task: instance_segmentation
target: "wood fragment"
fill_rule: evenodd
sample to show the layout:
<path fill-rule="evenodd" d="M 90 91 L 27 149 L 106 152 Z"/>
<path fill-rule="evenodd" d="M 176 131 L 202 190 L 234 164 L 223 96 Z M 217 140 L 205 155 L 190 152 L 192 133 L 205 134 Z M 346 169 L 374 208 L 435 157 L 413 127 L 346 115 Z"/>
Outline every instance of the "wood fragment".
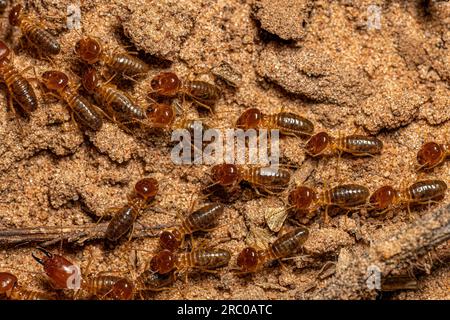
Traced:
<path fill-rule="evenodd" d="M 46 226 L 25 228 L 13 229 L 0 229 L 0 246 L 6 246 L 32 244 L 38 243 L 43 247 L 52 245 L 61 241 L 78 245 L 82 245 L 87 241 L 102 239 L 104 239 L 105 232 L 109 222 L 103 223 L 95 223 L 78 226 L 63 227 L 55 226 Z M 133 230 L 132 238 L 157 237 L 159 233 L 154 231 L 172 227 L 173 225 L 166 224 L 149 226 L 138 223 L 135 223 Z"/>
<path fill-rule="evenodd" d="M 369 276 L 368 269 L 375 267 L 380 271 L 382 277 L 386 277 L 394 270 L 403 269 L 415 264 L 421 256 L 426 254 L 437 246 L 442 243 L 449 242 L 450 236 L 450 204 L 446 204 L 429 213 L 401 229 L 389 239 L 375 243 L 362 254 L 348 252 L 349 256 L 345 259 L 339 259 L 336 269 L 336 276 L 332 279 L 328 285 L 317 292 L 313 298 L 317 299 L 375 299 L 379 290 L 368 285 Z"/>

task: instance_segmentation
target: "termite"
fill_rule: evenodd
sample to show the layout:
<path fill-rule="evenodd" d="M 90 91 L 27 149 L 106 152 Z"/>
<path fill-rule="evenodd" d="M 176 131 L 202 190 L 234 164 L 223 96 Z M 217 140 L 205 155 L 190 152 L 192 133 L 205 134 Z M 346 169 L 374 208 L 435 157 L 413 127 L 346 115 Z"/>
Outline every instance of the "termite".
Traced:
<path fill-rule="evenodd" d="M 9 14 L 9 23 L 13 26 L 19 27 L 26 38 L 39 52 L 47 56 L 59 54 L 61 50 L 61 47 L 58 41 L 47 31 L 43 27 L 38 21 L 22 13 L 22 5 L 18 4 L 12 8 Z"/>
<path fill-rule="evenodd" d="M 2 41 L 0 41 L 0 71 L 1 79 L 6 85 L 10 94 L 9 105 L 14 112 L 14 108 L 12 104 L 12 98 L 20 106 L 23 112 L 28 115 L 38 108 L 38 101 L 36 95 L 32 86 L 14 67 L 10 57 L 11 52 L 7 45 Z"/>
<path fill-rule="evenodd" d="M 149 66 L 144 62 L 138 58 L 125 53 L 105 53 L 99 41 L 90 37 L 79 39 L 75 46 L 75 51 L 83 61 L 89 64 L 94 64 L 100 61 L 115 71 L 121 74 L 130 76 L 144 74 L 149 71 Z"/>
<path fill-rule="evenodd" d="M 131 300 L 134 296 L 135 290 L 135 286 L 132 281 L 127 278 L 113 275 L 97 275 L 99 276 L 90 277 L 82 282 L 81 288 L 90 294 L 90 295 L 95 296 L 101 299 L 124 300 Z"/>
<path fill-rule="evenodd" d="M 256 108 L 250 108 L 243 112 L 236 122 L 237 129 L 238 128 L 246 130 L 251 129 L 256 129 L 279 130 L 281 134 L 296 136 L 311 136 L 314 131 L 314 126 L 311 121 L 292 112 L 280 112 L 273 114 L 266 115 Z"/>
<path fill-rule="evenodd" d="M 304 227 L 299 227 L 294 230 L 283 235 L 275 241 L 265 250 L 258 250 L 252 247 L 245 247 L 239 254 L 237 260 L 237 264 L 241 272 L 248 273 L 256 272 L 263 264 L 273 260 L 278 260 L 290 257 L 297 253 L 300 248 L 305 242 L 308 239 L 309 233 L 308 229 Z"/>
<path fill-rule="evenodd" d="M 145 209 L 149 202 L 154 199 L 154 198 L 158 192 L 158 181 L 153 178 L 146 178 L 139 180 L 135 185 L 134 190 L 135 191 L 128 196 L 128 203 L 122 208 L 118 210 L 109 223 L 104 237 L 111 242 L 115 242 L 125 235 L 129 233 L 133 226 L 135 221 L 141 210 Z"/>
<path fill-rule="evenodd" d="M 361 206 L 366 205 L 370 194 L 369 190 L 364 186 L 356 184 L 344 184 L 331 188 L 327 189 L 320 193 L 318 202 L 319 206 L 325 206 L 324 220 L 325 224 L 328 220 L 328 208 L 332 206 L 348 210 L 360 208 Z"/>
<path fill-rule="evenodd" d="M 443 163 L 446 158 L 450 156 L 450 144 L 439 144 L 435 142 L 428 142 L 423 144 L 417 154 L 417 160 L 419 165 L 418 170 L 424 169 L 428 170 L 433 168 Z"/>
<path fill-rule="evenodd" d="M 406 203 L 409 215 L 411 216 L 410 205 L 418 205 L 429 204 L 435 202 L 444 198 L 445 194 L 447 190 L 447 185 L 444 181 L 440 180 L 422 180 L 414 183 L 401 192 L 402 202 Z"/>
<path fill-rule="evenodd" d="M 246 168 L 233 164 L 220 164 L 212 167 L 211 169 L 213 185 L 219 185 L 223 187 L 232 188 L 236 186 L 242 181 L 246 181 L 252 185 L 258 190 L 259 189 L 271 194 L 283 192 L 289 185 L 291 175 L 288 170 L 274 167 L 256 167 Z"/>
<path fill-rule="evenodd" d="M 305 146 L 305 149 L 308 154 L 314 157 L 321 155 L 328 149 L 332 152 L 336 150 L 340 153 L 347 153 L 356 156 L 373 156 L 382 152 L 383 146 L 383 142 L 375 137 L 360 135 L 349 135 L 335 139 L 325 132 L 319 132 L 311 137 L 307 142 Z"/>
<path fill-rule="evenodd" d="M 7 299 L 16 300 L 54 300 L 55 296 L 47 293 L 31 290 L 23 287 L 18 284 L 18 280 L 16 276 L 10 273 L 6 272 L 0 272 L 0 296 L 5 295 Z"/>
<path fill-rule="evenodd" d="M 221 93 L 218 87 L 207 82 L 201 81 L 186 81 L 182 82 L 176 74 L 172 72 L 161 72 L 152 79 L 150 85 L 151 85 L 152 93 L 162 97 L 172 98 L 180 95 L 186 95 L 199 105 L 211 112 L 213 111 L 214 104 L 220 99 Z"/>
<path fill-rule="evenodd" d="M 208 248 L 210 249 L 199 249 L 188 252 L 178 254 L 166 249 L 161 251 L 150 260 L 150 268 L 153 272 L 157 272 L 161 274 L 166 274 L 174 270 L 178 273 L 183 273 L 190 269 L 198 269 L 202 271 L 211 271 L 215 269 L 227 266 L 231 257 L 231 255 L 229 251 L 222 249 Z"/>
<path fill-rule="evenodd" d="M 73 287 L 76 282 L 78 276 L 81 282 L 81 275 L 79 272 L 79 267 L 64 257 L 60 255 L 52 253 L 43 248 L 39 247 L 37 249 L 44 254 L 41 258 L 32 253 L 33 258 L 40 264 L 43 266 L 44 270 L 48 277 L 53 288 L 58 289 L 77 289 Z"/>
<path fill-rule="evenodd" d="M 53 71 L 47 71 L 42 74 L 42 81 L 47 89 L 51 91 L 50 94 L 55 96 L 65 101 L 82 125 L 87 127 L 97 132 L 102 127 L 103 121 L 101 115 L 85 98 L 78 94 L 78 93 L 74 87 L 70 86 L 68 76 L 63 72 L 51 70 Z"/>
<path fill-rule="evenodd" d="M 219 203 L 213 203 L 204 206 L 188 215 L 177 227 L 170 231 L 165 231 L 160 234 L 160 244 L 162 248 L 173 251 L 183 245 L 185 236 L 198 231 L 210 231 L 216 227 L 218 218 L 223 214 L 224 206 Z"/>
<path fill-rule="evenodd" d="M 146 117 L 145 110 L 135 103 L 127 94 L 120 90 L 114 85 L 107 82 L 101 82 L 97 73 L 96 70 L 91 68 L 84 73 L 82 79 L 82 83 L 85 89 L 91 94 L 93 94 L 97 102 L 101 105 L 105 107 L 108 114 L 114 117 L 117 117 L 122 120 L 131 121 L 135 119 L 142 120 Z"/>

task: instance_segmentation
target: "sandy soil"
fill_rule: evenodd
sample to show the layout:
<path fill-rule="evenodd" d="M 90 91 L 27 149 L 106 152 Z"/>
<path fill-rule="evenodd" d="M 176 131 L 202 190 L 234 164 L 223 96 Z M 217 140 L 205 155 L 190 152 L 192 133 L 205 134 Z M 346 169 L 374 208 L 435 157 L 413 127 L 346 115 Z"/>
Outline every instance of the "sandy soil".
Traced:
<path fill-rule="evenodd" d="M 436 177 L 450 183 L 450 161 L 421 176 L 414 171 L 416 152 L 424 141 L 450 142 L 450 82 L 450 4 L 445 1 L 431 1 L 428 9 L 422 6 L 423 1 L 377 0 L 349 1 L 275 0 L 149 0 L 112 1 L 81 1 L 83 33 L 100 38 L 108 49 L 138 51 L 140 57 L 151 65 L 150 73 L 136 82 L 115 82 L 145 104 L 151 77 L 165 69 L 175 70 L 182 78 L 195 78 L 217 83 L 224 94 L 208 124 L 219 127 L 232 126 L 239 114 L 248 107 L 257 107 L 267 113 L 278 112 L 281 107 L 301 114 L 315 123 L 316 131 L 326 130 L 336 135 L 356 132 L 376 134 L 385 144 L 384 152 L 378 157 L 359 159 L 344 156 L 339 163 L 340 175 L 336 177 L 337 158 L 312 159 L 305 156 L 300 138 L 285 137 L 281 142 L 283 162 L 300 167 L 293 176 L 293 184 L 306 184 L 320 189 L 325 184 L 353 182 L 365 185 L 372 191 L 385 183 L 399 187 L 423 177 Z M 109 208 L 122 205 L 135 182 L 145 176 L 155 176 L 164 186 L 155 204 L 161 211 L 147 213 L 139 218 L 140 223 L 150 225 L 178 221 L 177 213 L 187 213 L 192 194 L 199 195 L 210 170 L 208 166 L 179 167 L 170 162 L 170 131 L 159 134 L 136 133 L 130 136 L 108 120 L 99 132 L 82 132 L 75 126 L 65 105 L 58 102 L 42 104 L 29 120 L 20 118 L 23 133 L 8 106 L 4 88 L 0 93 L 0 228 L 81 225 L 94 222 L 107 213 Z M 321 227 L 316 219 L 310 223 L 311 236 L 305 245 L 304 254 L 285 263 L 285 269 L 274 263 L 251 277 L 240 277 L 226 270 L 216 275 L 193 273 L 186 284 L 177 280 L 176 289 L 151 295 L 157 299 L 311 299 L 334 278 L 318 278 L 325 263 L 344 259 L 346 253 L 364 251 L 374 243 L 391 235 L 411 223 L 405 210 L 398 209 L 388 213 L 385 219 L 366 217 L 364 213 L 334 217 L 328 227 Z M 233 222 L 206 235 L 202 241 L 213 244 L 223 240 L 220 246 L 233 252 L 230 268 L 235 267 L 237 253 L 245 246 L 263 237 L 272 242 L 277 236 L 267 228 L 265 218 L 268 208 L 282 207 L 286 197 L 258 197 L 254 194 L 228 204 L 222 223 Z M 63 253 L 83 268 L 92 260 L 89 272 L 112 271 L 126 274 L 130 269 L 141 272 L 157 247 L 157 238 L 145 238 L 122 244 L 111 250 L 98 241 L 79 247 L 63 246 Z M 380 294 L 383 299 L 450 299 L 449 245 L 446 241 L 423 259 L 396 273 L 412 272 L 418 279 L 417 289 Z M 28 9 L 31 14 L 44 20 L 47 27 L 60 37 L 63 52 L 53 60 L 58 69 L 81 71 L 72 49 L 79 33 L 67 29 L 65 18 L 67 4 L 73 1 L 44 0 L 29 2 Z M 14 271 L 21 283 L 38 290 L 48 289 L 45 276 L 31 256 L 33 246 L 26 245 L 0 250 L 0 269 Z M 14 62 L 19 70 L 32 65 L 38 74 L 52 67 L 49 63 L 35 58 L 19 46 L 20 31 L 3 23 L 0 33 L 16 51 Z M 381 13 L 380 29 L 367 29 L 368 5 L 377 5 Z M 200 116 L 194 108 L 187 108 L 192 118 Z M 416 219 L 426 214 L 426 210 L 413 212 Z M 287 221 L 284 230 L 288 230 L 294 222 Z M 449 203 L 450 197 L 448 191 L 443 203 Z"/>

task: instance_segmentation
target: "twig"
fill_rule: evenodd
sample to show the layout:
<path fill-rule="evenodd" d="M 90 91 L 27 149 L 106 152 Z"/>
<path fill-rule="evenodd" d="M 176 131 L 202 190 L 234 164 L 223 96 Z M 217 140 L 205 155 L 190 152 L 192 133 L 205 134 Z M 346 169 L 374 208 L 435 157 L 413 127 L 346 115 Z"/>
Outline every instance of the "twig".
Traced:
<path fill-rule="evenodd" d="M 40 243 L 41 246 L 48 246 L 62 241 L 66 241 L 69 243 L 80 245 L 87 241 L 99 239 L 103 240 L 108 223 L 106 222 L 97 224 L 93 223 L 80 226 L 60 227 L 56 226 L 46 227 L 48 226 L 14 229 L 0 229 L 0 246 L 19 245 L 30 243 Z M 160 225 L 147 226 L 139 223 L 135 223 L 133 231 L 132 238 L 155 237 L 159 235 L 154 231 L 172 227 L 168 224 Z"/>
<path fill-rule="evenodd" d="M 400 230 L 386 241 L 382 241 L 374 244 L 367 250 L 363 254 L 346 250 L 341 251 L 336 269 L 336 274 L 327 287 L 321 289 L 314 297 L 316 299 L 371 299 L 375 298 L 377 294 L 376 287 L 368 285 L 368 280 L 372 281 L 375 275 L 372 270 L 379 270 L 382 276 L 386 276 L 396 269 L 401 269 L 414 264 L 420 256 L 425 254 L 440 244 L 450 239 L 450 205 L 447 204 L 426 215 L 421 219 Z"/>

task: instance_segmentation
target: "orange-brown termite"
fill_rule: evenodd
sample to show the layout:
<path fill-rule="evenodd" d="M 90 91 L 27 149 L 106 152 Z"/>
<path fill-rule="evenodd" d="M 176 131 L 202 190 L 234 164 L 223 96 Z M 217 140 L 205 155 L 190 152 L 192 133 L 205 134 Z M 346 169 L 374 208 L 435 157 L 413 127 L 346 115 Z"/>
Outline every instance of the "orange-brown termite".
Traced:
<path fill-rule="evenodd" d="M 28 115 L 38 107 L 38 101 L 32 85 L 14 68 L 11 58 L 10 59 L 11 52 L 7 45 L 2 41 L 0 41 L 0 75 L 1 79 L 7 86 L 10 96 L 9 103 L 12 110 L 14 111 L 12 103 L 12 99 L 19 105 L 24 113 Z"/>
<path fill-rule="evenodd" d="M 44 28 L 39 22 L 39 20 L 31 18 L 31 17 L 22 13 L 22 5 L 19 4 L 14 6 L 11 10 L 9 14 L 9 22 L 12 26 L 16 26 L 20 28 L 23 34 L 28 41 L 41 53 L 46 56 L 59 54 L 61 50 L 59 42 L 47 31 Z"/>
<path fill-rule="evenodd" d="M 130 76 L 147 73 L 149 70 L 149 66 L 144 62 L 138 58 L 125 53 L 108 53 L 104 51 L 99 41 L 90 37 L 79 39 L 75 46 L 75 51 L 83 61 L 89 64 L 94 64 L 100 61 L 118 73 Z"/>
<path fill-rule="evenodd" d="M 135 290 L 135 286 L 131 280 L 125 277 L 118 276 L 112 275 L 97 275 L 99 276 L 89 277 L 83 280 L 81 284 L 81 289 L 89 293 L 90 295 L 98 297 L 99 299 L 124 300 L 131 300 L 134 296 Z"/>
<path fill-rule="evenodd" d="M 311 136 L 314 131 L 314 126 L 311 121 L 292 112 L 284 112 L 284 111 L 273 114 L 266 115 L 256 108 L 250 108 L 243 112 L 236 122 L 237 129 L 238 128 L 246 130 L 251 129 L 256 129 L 279 130 L 281 134 L 297 136 Z"/>
<path fill-rule="evenodd" d="M 62 72 L 53 70 L 51 71 L 47 71 L 42 74 L 42 82 L 50 92 L 50 94 L 55 96 L 65 101 L 70 108 L 81 125 L 89 128 L 95 131 L 99 130 L 102 126 L 103 122 L 101 115 L 94 106 L 91 105 L 85 98 L 80 95 L 74 87 L 70 85 L 68 76 Z"/>
<path fill-rule="evenodd" d="M 375 137 L 362 135 L 349 135 L 335 139 L 325 132 L 319 132 L 311 137 L 307 142 L 305 146 L 305 149 L 308 154 L 314 157 L 323 154 L 327 149 L 332 152 L 336 150 L 339 154 L 346 153 L 356 156 L 373 156 L 382 152 L 383 146 L 383 142 Z"/>
<path fill-rule="evenodd" d="M 337 207 L 341 209 L 351 210 L 360 208 L 363 206 L 367 205 L 367 201 L 370 195 L 370 192 L 367 187 L 361 185 L 355 184 L 344 184 L 332 188 L 328 188 L 319 194 L 318 205 L 321 206 L 325 206 L 324 220 L 325 224 L 328 220 L 328 211 L 329 207 Z"/>
<path fill-rule="evenodd" d="M 18 280 L 16 276 L 10 273 L 6 272 L 0 272 L 0 298 L 3 294 L 7 299 L 16 300 L 54 300 L 56 296 L 43 292 L 36 291 L 25 288 L 18 284 Z"/>
<path fill-rule="evenodd" d="M 247 273 L 256 272 L 264 263 L 274 260 L 278 260 L 290 257 L 297 253 L 300 248 L 305 242 L 308 239 L 309 233 L 308 229 L 304 227 L 299 227 L 285 234 L 280 237 L 275 241 L 265 250 L 258 250 L 252 247 L 245 247 L 239 254 L 237 260 L 237 264 L 241 272 Z"/>
<path fill-rule="evenodd" d="M 89 277 L 81 283 L 81 289 L 87 292 L 89 295 L 94 296 L 102 300 L 130 300 L 134 299 L 137 293 L 142 295 L 143 292 L 154 291 L 161 291 L 167 289 L 167 287 L 174 283 L 175 277 L 173 272 L 163 275 L 150 270 L 146 270 L 139 275 L 134 281 L 126 277 L 106 274 L 101 274 Z"/>
<path fill-rule="evenodd" d="M 209 248 L 204 249 L 199 249 L 188 252 L 178 254 L 166 249 L 162 250 L 151 259 L 150 264 L 150 268 L 153 272 L 157 272 L 161 274 L 166 274 L 174 270 L 177 273 L 182 273 L 187 271 L 190 269 L 197 269 L 203 271 L 210 272 L 215 269 L 227 266 L 231 257 L 231 255 L 229 251 L 223 249 Z"/>
<path fill-rule="evenodd" d="M 215 104 L 220 98 L 221 94 L 218 87 L 205 81 L 186 81 L 182 82 L 176 74 L 172 72 L 161 72 L 152 79 L 150 85 L 153 93 L 158 96 L 163 97 L 172 98 L 181 94 L 189 97 L 196 103 L 212 112 Z"/>
<path fill-rule="evenodd" d="M 254 167 L 246 168 L 233 164 L 220 164 L 212 167 L 211 172 L 213 185 L 219 185 L 228 188 L 234 188 L 242 181 L 246 181 L 256 188 L 256 190 L 261 190 L 271 194 L 283 192 L 289 185 L 291 175 L 289 170 L 276 167 Z"/>
<path fill-rule="evenodd" d="M 82 79 L 82 83 L 85 89 L 91 94 L 93 94 L 96 100 L 101 106 L 105 107 L 107 113 L 111 116 L 119 118 L 121 120 L 130 121 L 130 122 L 136 119 L 141 120 L 145 118 L 145 110 L 135 103 L 129 95 L 120 90 L 114 85 L 107 82 L 101 82 L 97 73 L 96 70 L 91 68 L 84 73 Z"/>
<path fill-rule="evenodd" d="M 431 169 L 443 163 L 446 158 L 450 156 L 450 144 L 439 144 L 435 142 L 428 142 L 423 144 L 417 154 L 417 160 L 419 165 L 418 170 L 424 169 L 427 170 Z"/>
<path fill-rule="evenodd" d="M 153 178 L 145 178 L 138 181 L 135 185 L 134 192 L 129 195 L 127 205 L 117 211 L 109 223 L 106 230 L 105 238 L 111 242 L 116 242 L 122 237 L 130 232 L 137 217 L 141 211 L 147 207 L 150 201 L 152 201 L 158 192 L 158 181 Z"/>
<path fill-rule="evenodd" d="M 204 206 L 188 215 L 177 227 L 170 231 L 165 231 L 160 234 L 160 244 L 162 248 L 173 251 L 182 246 L 185 236 L 193 233 L 197 231 L 209 231 L 215 228 L 217 224 L 217 221 L 223 213 L 224 209 L 223 205 L 219 203 L 213 203 Z"/>
<path fill-rule="evenodd" d="M 32 253 L 33 258 L 39 263 L 43 266 L 44 270 L 48 277 L 53 288 L 58 289 L 80 289 L 76 287 L 78 280 L 81 284 L 81 275 L 79 267 L 61 255 L 51 253 L 44 248 L 38 247 L 37 249 L 43 253 L 43 257 L 39 257 Z"/>

